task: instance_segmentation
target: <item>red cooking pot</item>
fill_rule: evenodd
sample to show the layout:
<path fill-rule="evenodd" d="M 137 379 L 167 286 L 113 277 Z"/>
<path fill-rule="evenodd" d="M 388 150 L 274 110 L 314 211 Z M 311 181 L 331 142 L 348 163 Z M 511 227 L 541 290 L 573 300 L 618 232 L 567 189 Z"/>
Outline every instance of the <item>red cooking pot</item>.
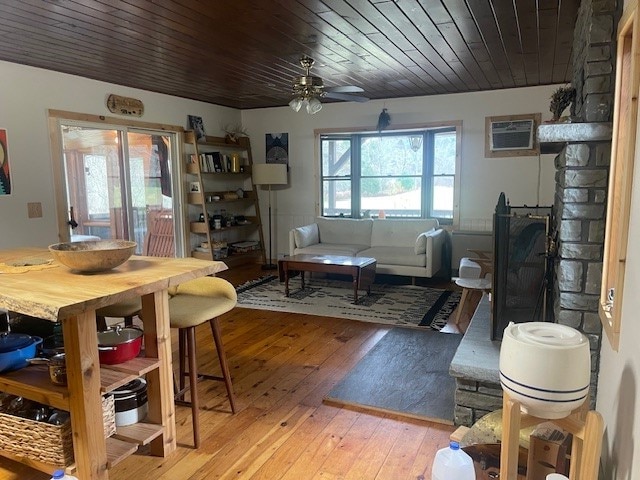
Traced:
<path fill-rule="evenodd" d="M 143 331 L 135 327 L 125 327 L 115 326 L 112 329 L 98 333 L 98 339 L 99 359 L 101 364 L 109 364 L 109 365 L 122 363 L 132 359 L 138 356 L 141 350 L 143 335 Z"/>

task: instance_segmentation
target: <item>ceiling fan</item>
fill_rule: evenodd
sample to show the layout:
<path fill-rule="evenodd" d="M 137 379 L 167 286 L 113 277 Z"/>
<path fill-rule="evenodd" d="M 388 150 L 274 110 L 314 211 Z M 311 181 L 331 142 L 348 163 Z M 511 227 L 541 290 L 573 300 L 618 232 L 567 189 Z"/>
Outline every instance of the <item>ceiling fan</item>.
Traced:
<path fill-rule="evenodd" d="M 321 110 L 322 106 L 320 99 L 324 97 L 348 101 L 365 102 L 369 100 L 367 97 L 350 94 L 365 92 L 362 88 L 355 86 L 342 86 L 325 89 L 322 78 L 311 75 L 310 70 L 315 62 L 313 59 L 305 55 L 300 60 L 300 64 L 305 71 L 304 75 L 294 77 L 292 91 L 294 97 L 289 104 L 294 111 L 298 112 L 304 103 L 308 113 L 314 114 Z"/>

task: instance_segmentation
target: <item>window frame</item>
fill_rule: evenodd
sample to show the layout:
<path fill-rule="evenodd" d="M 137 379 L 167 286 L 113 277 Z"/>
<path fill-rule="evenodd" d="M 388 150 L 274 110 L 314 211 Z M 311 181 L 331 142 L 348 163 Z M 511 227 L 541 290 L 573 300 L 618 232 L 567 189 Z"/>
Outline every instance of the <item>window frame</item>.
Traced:
<path fill-rule="evenodd" d="M 637 94 L 640 83 L 639 55 L 640 29 L 637 3 L 624 12 L 618 26 L 616 74 L 613 128 L 608 190 L 607 210 L 601 286 L 598 313 L 607 337 L 613 350 L 618 351 L 622 318 L 622 307 L 629 229 L 634 162 L 636 153 L 636 132 L 638 124 L 638 115 Z"/>
<path fill-rule="evenodd" d="M 439 132 L 448 131 L 455 133 L 456 140 L 455 173 L 447 176 L 453 176 L 454 197 L 453 202 L 453 218 L 429 217 L 432 199 L 426 200 L 426 196 L 422 194 L 421 206 L 422 214 L 418 218 L 436 218 L 444 225 L 450 225 L 455 229 L 459 224 L 460 174 L 461 158 L 462 131 L 462 121 L 451 121 L 447 122 L 436 122 L 424 124 L 402 125 L 387 129 L 383 132 L 379 132 L 374 128 L 317 129 L 314 132 L 317 146 L 316 151 L 317 158 L 318 192 L 317 214 L 323 217 L 323 182 L 334 177 L 324 177 L 322 170 L 322 138 L 328 136 L 347 139 L 362 138 L 367 136 L 386 135 L 396 135 L 428 132 L 432 135 Z M 352 153 L 350 179 L 352 186 L 351 218 L 360 218 L 353 214 L 361 211 L 360 204 L 360 185 L 361 179 L 359 162 L 354 160 L 353 155 L 354 147 L 359 151 L 360 143 L 352 141 Z M 433 178 L 433 162 L 427 162 L 428 169 L 423 169 L 422 178 L 423 193 L 426 185 L 431 192 L 431 182 Z M 423 154 L 428 147 L 423 143 Z M 358 200 L 357 205 L 355 201 L 356 195 Z"/>

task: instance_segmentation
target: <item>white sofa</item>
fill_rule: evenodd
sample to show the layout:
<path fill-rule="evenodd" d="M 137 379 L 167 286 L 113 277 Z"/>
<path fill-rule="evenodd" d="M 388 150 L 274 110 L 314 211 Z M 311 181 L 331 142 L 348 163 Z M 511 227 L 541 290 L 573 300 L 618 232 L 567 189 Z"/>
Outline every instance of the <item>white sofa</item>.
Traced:
<path fill-rule="evenodd" d="M 409 276 L 414 277 L 433 277 L 441 270 L 443 250 L 447 235 L 446 231 L 440 228 L 437 219 L 359 219 L 318 217 L 315 223 L 292 229 L 289 235 L 289 255 L 302 254 L 371 257 L 377 260 L 377 273 Z"/>

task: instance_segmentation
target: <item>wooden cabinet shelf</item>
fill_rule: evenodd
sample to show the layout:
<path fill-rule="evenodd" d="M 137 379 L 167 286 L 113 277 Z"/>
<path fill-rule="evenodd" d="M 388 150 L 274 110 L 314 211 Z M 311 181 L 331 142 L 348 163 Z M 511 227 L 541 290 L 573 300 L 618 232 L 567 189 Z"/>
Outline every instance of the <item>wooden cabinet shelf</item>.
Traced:
<path fill-rule="evenodd" d="M 65 386 L 59 386 L 52 384 L 49 375 L 48 366 L 44 365 L 31 365 L 19 370 L 3 373 L 0 377 L 0 391 L 19 396 L 63 410 L 69 411 L 69 392 Z"/>
<path fill-rule="evenodd" d="M 0 375 L 0 391 L 23 397 L 62 410 L 70 411 L 69 392 L 66 386 L 59 386 L 51 383 L 47 365 L 31 365 L 21 369 Z M 109 469 L 138 450 L 138 445 L 145 445 L 164 433 L 162 425 L 158 425 L 147 423 L 139 423 L 125 427 L 118 427 L 114 436 L 106 439 L 107 464 Z M 141 356 L 120 364 L 112 365 L 102 365 L 100 369 L 101 390 L 102 394 L 108 393 L 159 367 L 160 361 L 156 358 L 147 358 Z M 25 457 L 17 456 L 8 452 L 0 451 L 0 455 L 7 457 L 30 466 L 44 472 L 49 473 L 59 467 Z M 65 469 L 69 472 L 73 472 L 76 468 L 72 465 Z"/>
<path fill-rule="evenodd" d="M 138 444 L 126 441 L 124 441 L 114 437 L 110 437 L 106 439 L 107 467 L 109 469 L 116 465 L 129 456 L 136 452 L 138 448 Z"/>
<path fill-rule="evenodd" d="M 236 176 L 246 178 L 250 177 L 252 170 L 250 166 L 243 166 L 243 171 L 239 172 L 219 172 L 199 171 L 199 165 L 194 163 L 188 163 L 186 166 L 186 173 L 195 175 L 200 174 L 204 176 L 209 176 L 213 177 L 220 176 Z"/>
<path fill-rule="evenodd" d="M 252 156 L 249 137 L 240 138 L 238 143 L 227 143 L 224 138 L 207 136 L 204 140 L 196 141 L 194 132 L 186 131 L 184 137 L 186 160 L 184 171 L 185 175 L 185 184 L 189 186 L 186 196 L 186 202 L 189 206 L 189 218 L 188 233 L 193 257 L 213 261 L 213 247 L 203 252 L 198 247 L 225 241 L 228 245 L 238 242 L 251 241 L 259 241 L 259 249 L 249 254 L 236 254 L 220 259 L 230 267 L 250 262 L 259 263 L 265 259 L 264 240 L 257 191 L 252 182 Z M 242 217 L 249 223 L 233 225 L 217 229 L 211 229 L 207 220 L 216 215 L 235 218 Z M 224 156 L 230 156 L 241 163 L 228 159 Z M 235 195 L 240 189 L 242 196 Z M 211 171 L 220 168 L 224 171 Z M 215 195 L 219 200 L 212 200 Z"/>
<path fill-rule="evenodd" d="M 251 204 L 256 201 L 256 199 L 252 192 L 244 192 L 244 196 L 241 198 L 235 198 L 227 199 L 223 197 L 226 192 L 208 191 L 203 193 L 189 193 L 187 197 L 188 204 L 201 206 L 204 203 L 215 208 L 216 205 Z M 219 196 L 220 200 L 207 200 L 207 197 L 212 197 L 214 196 Z"/>
<path fill-rule="evenodd" d="M 0 375 L 0 391 L 16 395 L 63 410 L 69 410 L 69 394 L 66 386 L 59 386 L 51 383 L 47 365 L 32 365 L 27 367 Z M 108 393 L 149 372 L 159 366 L 159 360 L 154 358 L 138 357 L 127 362 L 115 365 L 101 365 L 101 393 Z"/>
<path fill-rule="evenodd" d="M 256 251 L 245 253 L 235 253 L 228 256 L 220 259 L 222 261 L 230 268 L 240 265 L 253 262 L 256 263 L 260 261 L 262 257 L 261 251 L 257 250 Z M 211 256 L 210 254 L 205 252 L 193 251 L 192 253 L 192 257 L 204 260 L 210 260 Z"/>
<path fill-rule="evenodd" d="M 236 225 L 225 227 L 218 229 L 210 229 L 207 222 L 191 222 L 190 227 L 191 233 L 207 233 L 207 229 L 212 234 L 220 233 L 231 230 L 251 228 L 252 227 L 258 227 L 260 226 L 255 218 L 256 217 L 247 217 L 247 219 L 250 223 L 240 225 Z"/>
<path fill-rule="evenodd" d="M 156 358 L 137 357 L 129 361 L 114 365 L 102 365 L 100 370 L 101 372 L 101 393 L 108 393 L 153 370 L 159 366 L 160 361 Z"/>
<path fill-rule="evenodd" d="M 163 426 L 144 422 L 139 422 L 134 424 L 125 426 L 117 427 L 116 432 L 113 437 L 120 440 L 141 445 L 146 445 L 162 434 L 162 427 Z"/>

